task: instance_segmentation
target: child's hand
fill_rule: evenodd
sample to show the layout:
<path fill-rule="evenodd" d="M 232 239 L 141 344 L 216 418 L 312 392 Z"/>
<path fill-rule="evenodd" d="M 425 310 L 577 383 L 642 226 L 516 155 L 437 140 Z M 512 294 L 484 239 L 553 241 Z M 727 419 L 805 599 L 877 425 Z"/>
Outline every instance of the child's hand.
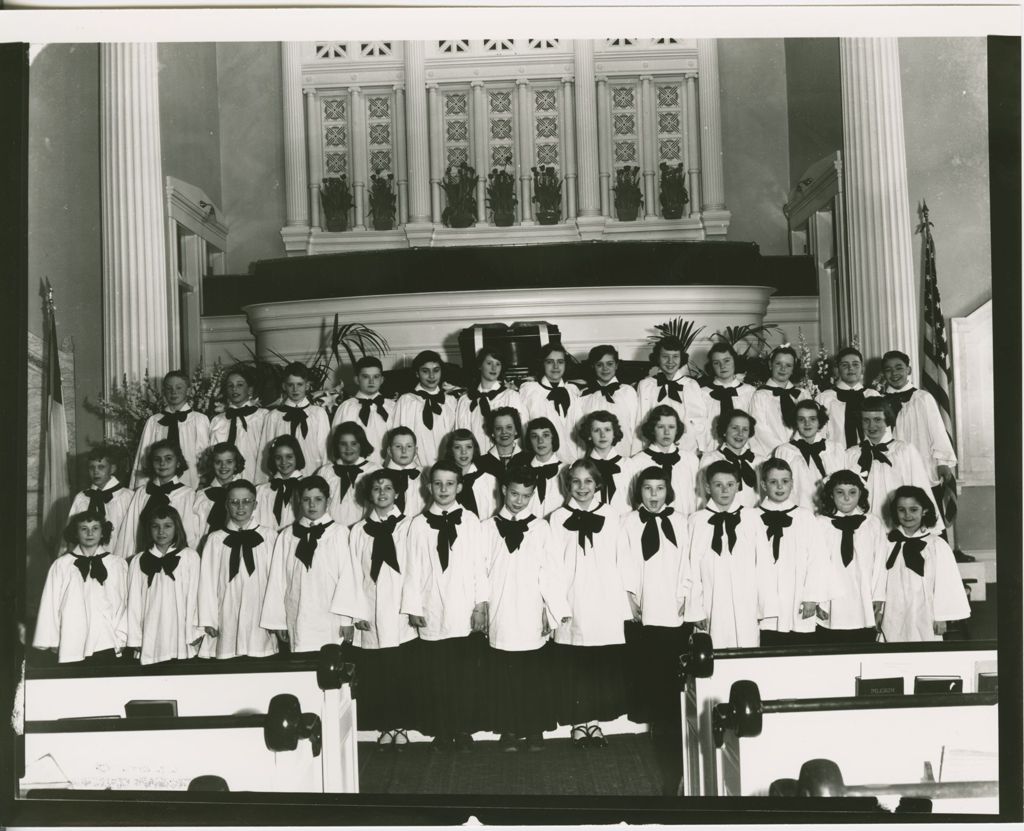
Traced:
<path fill-rule="evenodd" d="M 198 647 L 203 641 L 204 635 L 200 635 L 200 636 L 190 643 L 190 646 L 194 647 Z"/>
<path fill-rule="evenodd" d="M 355 628 L 361 631 L 369 631 L 370 625 L 368 621 L 362 620 L 355 620 L 354 623 Z"/>
<path fill-rule="evenodd" d="M 819 607 L 817 603 L 813 602 L 802 602 L 800 608 L 801 619 L 806 619 L 814 617 Z"/>
<path fill-rule="evenodd" d="M 426 627 L 426 621 L 424 617 L 419 615 L 408 615 L 410 625 L 416 628 Z"/>
<path fill-rule="evenodd" d="M 550 635 L 552 630 L 547 617 L 546 611 L 542 608 L 541 617 L 541 635 L 546 638 Z"/>
<path fill-rule="evenodd" d="M 285 643 L 289 643 L 289 636 L 287 630 L 276 630 L 277 636 L 281 642 Z"/>
<path fill-rule="evenodd" d="M 822 606 L 818 605 L 815 612 L 816 617 L 820 620 L 825 621 L 829 620 L 830 616 L 829 614 Z"/>
<path fill-rule="evenodd" d="M 141 648 L 136 647 L 129 650 L 130 658 L 133 660 L 140 660 L 141 654 Z"/>
<path fill-rule="evenodd" d="M 345 643 L 353 643 L 355 627 L 351 625 L 342 625 L 339 633 Z"/>
<path fill-rule="evenodd" d="M 560 623 L 563 625 L 569 624 L 571 622 L 572 618 L 571 616 L 566 616 L 561 619 Z"/>
<path fill-rule="evenodd" d="M 933 628 L 934 634 L 938 636 L 942 636 L 946 633 L 947 627 L 947 621 L 933 621 Z"/>
<path fill-rule="evenodd" d="M 884 601 L 873 601 L 873 609 L 876 629 L 880 629 L 884 615 Z"/>
<path fill-rule="evenodd" d="M 206 626 L 205 631 L 208 636 L 212 638 L 217 638 L 219 634 L 218 630 L 214 627 Z"/>
<path fill-rule="evenodd" d="M 634 595 L 628 592 L 627 596 L 629 603 L 633 622 L 640 623 L 642 620 L 641 609 Z"/>
<path fill-rule="evenodd" d="M 694 629 L 701 631 L 708 631 L 708 618 L 694 622 Z"/>

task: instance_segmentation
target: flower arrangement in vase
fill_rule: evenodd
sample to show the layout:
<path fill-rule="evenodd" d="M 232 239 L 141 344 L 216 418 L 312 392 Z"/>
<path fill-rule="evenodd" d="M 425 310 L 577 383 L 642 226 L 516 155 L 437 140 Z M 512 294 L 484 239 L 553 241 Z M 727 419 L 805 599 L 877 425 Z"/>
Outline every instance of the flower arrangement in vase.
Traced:
<path fill-rule="evenodd" d="M 377 171 L 371 175 L 369 198 L 370 213 L 373 217 L 374 230 L 390 230 L 394 227 L 396 212 L 396 197 L 394 189 L 394 174 Z"/>
<path fill-rule="evenodd" d="M 678 219 L 682 217 L 685 206 L 690 200 L 685 185 L 685 173 L 682 161 L 673 167 L 662 161 L 660 165 L 660 194 L 659 198 L 662 210 L 662 216 L 666 219 Z"/>
<path fill-rule="evenodd" d="M 562 180 L 554 166 L 541 165 L 531 168 L 533 175 L 533 201 L 537 203 L 537 219 L 540 225 L 550 225 L 557 224 L 561 218 Z"/>
<path fill-rule="evenodd" d="M 453 228 L 465 228 L 474 225 L 476 221 L 477 203 L 476 192 L 479 178 L 474 167 L 463 161 L 457 166 L 448 166 L 440 185 L 446 194 L 446 206 L 442 214 L 442 220 L 446 226 Z"/>
<path fill-rule="evenodd" d="M 323 178 L 319 189 L 324 218 L 324 226 L 326 230 L 332 232 L 345 231 L 348 226 L 348 213 L 354 204 L 346 173 L 339 176 Z"/>
<path fill-rule="evenodd" d="M 492 211 L 495 225 L 501 227 L 511 226 L 515 218 L 515 211 L 518 202 L 515 190 L 515 178 L 510 169 L 511 159 L 507 159 L 502 168 L 495 167 L 488 175 L 486 189 L 488 206 Z"/>
<path fill-rule="evenodd" d="M 643 202 L 643 197 L 639 182 L 640 170 L 638 166 L 627 166 L 616 169 L 614 187 L 614 201 L 617 217 L 620 221 L 636 221 Z"/>

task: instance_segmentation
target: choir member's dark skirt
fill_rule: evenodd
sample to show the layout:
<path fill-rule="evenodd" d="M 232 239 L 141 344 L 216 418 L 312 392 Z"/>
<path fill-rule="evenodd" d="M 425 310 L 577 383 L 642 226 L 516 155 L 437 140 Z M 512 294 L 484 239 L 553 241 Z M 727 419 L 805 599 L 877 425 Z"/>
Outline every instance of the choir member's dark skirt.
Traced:
<path fill-rule="evenodd" d="M 855 644 L 874 643 L 877 639 L 877 631 L 873 628 L 843 629 L 833 629 L 817 626 L 815 634 L 817 643 L 832 644 Z"/>
<path fill-rule="evenodd" d="M 628 680 L 626 662 L 626 650 L 625 645 L 577 646 L 554 643 L 550 647 L 554 660 L 551 679 L 557 688 L 553 697 L 556 707 L 557 720 L 561 724 L 576 725 L 594 721 L 611 721 L 626 713 L 628 706 Z"/>
<path fill-rule="evenodd" d="M 418 687 L 414 674 L 419 643 L 414 639 L 395 647 L 376 649 L 352 648 L 351 653 L 356 672 L 355 676 L 358 713 L 358 725 L 360 729 L 385 731 L 413 727 L 417 716 L 415 702 Z"/>
<path fill-rule="evenodd" d="M 554 645 L 548 642 L 541 649 L 524 651 L 508 651 L 490 648 L 487 655 L 488 675 L 488 703 L 486 721 L 487 728 L 497 733 L 523 736 L 542 733 L 557 727 L 557 693 L 560 688 L 557 659 L 553 650 Z"/>
<path fill-rule="evenodd" d="M 686 649 L 693 626 L 687 623 L 677 627 L 646 626 L 627 620 L 626 628 L 627 663 L 629 672 L 629 719 L 641 723 L 676 723 L 680 718 L 680 700 L 679 657 Z"/>
<path fill-rule="evenodd" d="M 450 737 L 457 733 L 471 733 L 484 728 L 486 705 L 485 676 L 486 639 L 482 634 L 474 633 L 469 636 L 432 641 L 420 640 L 417 644 L 416 654 L 410 662 L 412 699 L 412 727 L 428 735 Z"/>

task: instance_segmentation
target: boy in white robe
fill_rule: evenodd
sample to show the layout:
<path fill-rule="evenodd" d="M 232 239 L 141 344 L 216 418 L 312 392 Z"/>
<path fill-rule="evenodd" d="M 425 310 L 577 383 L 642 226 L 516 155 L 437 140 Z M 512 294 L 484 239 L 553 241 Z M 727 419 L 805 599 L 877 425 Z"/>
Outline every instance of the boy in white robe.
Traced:
<path fill-rule="evenodd" d="M 237 447 L 226 442 L 213 445 L 209 450 L 209 466 L 213 472 L 213 478 L 205 486 L 198 488 L 193 497 L 193 524 L 197 531 L 198 538 L 197 549 L 202 554 L 205 540 L 211 531 L 223 529 L 227 520 L 227 511 L 224 501 L 227 485 L 242 477 L 245 461 Z"/>
<path fill-rule="evenodd" d="M 821 391 L 816 399 L 826 410 L 828 417 L 827 423 L 823 423 L 826 441 L 841 444 L 845 449 L 859 444 L 864 438 L 861 423 L 861 406 L 865 398 L 879 396 L 877 390 L 863 385 L 864 364 L 863 355 L 856 348 L 848 347 L 838 351 L 835 359 L 838 378 L 832 388 Z"/>
<path fill-rule="evenodd" d="M 707 505 L 707 488 L 706 471 L 714 463 L 724 461 L 733 467 L 738 482 L 737 506 L 751 508 L 757 505 L 760 496 L 758 488 L 760 469 L 766 458 L 754 449 L 754 439 L 761 426 L 752 416 L 741 410 L 735 410 L 725 419 L 720 418 L 717 423 L 720 441 L 718 449 L 705 453 L 700 460 L 697 505 Z"/>
<path fill-rule="evenodd" d="M 257 499 L 255 515 L 258 524 L 276 531 L 293 523 L 295 518 L 294 507 L 299 484 L 303 478 L 302 472 L 305 462 L 301 446 L 295 438 L 286 435 L 277 437 L 270 445 L 269 454 L 273 474 L 269 480 L 257 486 Z"/>
<path fill-rule="evenodd" d="M 817 513 L 819 507 L 817 502 L 822 484 L 826 477 L 845 467 L 846 452 L 844 446 L 826 439 L 830 419 L 823 405 L 805 398 L 796 404 L 796 428 L 789 442 L 774 448 L 773 457 L 784 461 L 791 467 L 793 481 L 793 500 L 801 507 Z"/>
<path fill-rule="evenodd" d="M 117 471 L 116 452 L 113 448 L 103 445 L 91 449 L 87 455 L 87 470 L 91 486 L 76 494 L 70 507 L 69 516 L 88 511 L 97 513 L 105 520 L 111 522 L 112 530 L 107 546 L 109 551 L 115 551 L 124 525 L 124 520 L 134 492 L 120 482 L 116 476 Z"/>
<path fill-rule="evenodd" d="M 439 353 L 426 349 L 415 357 L 412 367 L 419 381 L 412 392 L 405 393 L 399 397 L 390 421 L 390 427 L 404 426 L 412 430 L 416 439 L 418 462 L 425 468 L 434 464 L 438 457 L 440 442 L 455 426 L 456 400 L 445 392 L 441 385 L 443 380 L 442 363 Z"/>
<path fill-rule="evenodd" d="M 329 512 L 335 521 L 349 528 L 363 518 L 365 511 L 361 483 L 364 476 L 380 467 L 371 457 L 372 449 L 363 429 L 356 422 L 342 422 L 333 428 L 331 441 L 334 459 L 320 468 L 319 473 L 328 483 L 331 490 Z"/>
<path fill-rule="evenodd" d="M 684 425 L 676 410 L 664 404 L 652 408 L 641 427 L 645 447 L 628 461 L 632 476 L 653 465 L 663 469 L 670 478 L 674 495 L 673 510 L 685 517 L 697 510 L 697 480 L 700 463 L 695 452 L 680 449 L 679 444 L 684 429 Z"/>
<path fill-rule="evenodd" d="M 511 465 L 523 465 L 530 468 L 536 478 L 536 486 L 529 505 L 529 511 L 535 516 L 546 519 L 555 510 L 563 505 L 565 501 L 563 485 L 565 466 L 558 457 L 559 441 L 557 430 L 552 422 L 543 416 L 528 422 L 526 429 L 526 443 L 527 449 L 513 458 Z"/>
<path fill-rule="evenodd" d="M 484 348 L 475 355 L 475 366 L 479 375 L 479 382 L 468 389 L 466 394 L 458 400 L 456 407 L 455 427 L 470 430 L 477 442 L 482 453 L 488 452 L 493 444 L 489 431 L 489 417 L 494 410 L 504 407 L 514 408 L 520 415 L 521 421 L 525 416 L 525 409 L 519 392 L 505 385 L 501 380 L 505 358 L 495 348 Z"/>
<path fill-rule="evenodd" d="M 198 552 L 187 546 L 181 517 L 173 507 L 157 506 L 147 513 L 151 546 L 132 559 L 129 568 L 127 608 L 127 645 L 143 665 L 172 660 L 182 660 L 196 657 L 205 632 L 199 623 L 198 601 L 201 563 Z"/>
<path fill-rule="evenodd" d="M 348 529 L 331 519 L 327 512 L 329 486 L 320 476 L 310 476 L 301 482 L 298 493 L 300 519 L 281 529 L 275 542 L 260 626 L 276 633 L 280 642 L 289 644 L 291 653 L 317 652 L 324 644 L 339 644 L 342 640 L 342 627 L 352 627 L 352 618 L 331 612 L 332 601 L 340 581 L 361 581 L 361 574 L 356 574 L 348 545 Z"/>
<path fill-rule="evenodd" d="M 524 382 L 519 389 L 527 419 L 531 420 L 542 417 L 548 418 L 555 427 L 559 438 L 559 459 L 566 464 L 578 457 L 582 450 L 573 433 L 582 415 L 579 388 L 564 380 L 566 365 L 566 350 L 560 344 L 548 343 L 540 351 L 540 380 Z"/>
<path fill-rule="evenodd" d="M 403 588 L 401 608 L 418 632 L 425 673 L 423 680 L 427 702 L 427 732 L 434 735 L 434 749 L 469 749 L 480 718 L 478 679 L 482 644 L 471 637 L 471 633 L 486 630 L 488 590 L 481 523 L 476 515 L 458 505 L 456 496 L 462 487 L 460 470 L 452 463 L 440 460 L 430 471 L 431 505 L 409 522 L 409 568 Z"/>
<path fill-rule="evenodd" d="M 442 459 L 456 465 L 461 473 L 461 487 L 457 495 L 457 503 L 471 511 L 481 520 L 493 515 L 496 510 L 497 481 L 493 475 L 478 468 L 476 462 L 480 455 L 480 449 L 475 436 L 468 428 L 456 428 L 447 438 L 442 451 Z"/>
<path fill-rule="evenodd" d="M 386 459 L 384 469 L 392 470 L 403 479 L 403 487 L 398 487 L 397 504 L 404 515 L 411 518 L 421 513 L 426 502 L 425 492 L 429 486 L 428 478 L 415 462 L 417 457 L 417 446 L 415 433 L 409 427 L 396 427 L 388 431 L 385 440 Z"/>
<path fill-rule="evenodd" d="M 272 633 L 259 626 L 267 587 L 276 534 L 275 530 L 259 524 L 255 516 L 256 488 L 249 480 L 237 479 L 227 487 L 224 499 L 228 516 L 222 529 L 212 531 L 204 549 L 200 574 L 199 621 L 207 635 L 200 649 L 200 656 L 226 659 L 238 656 L 263 657 L 277 653 L 277 642 Z"/>
<path fill-rule="evenodd" d="M 695 452 L 700 449 L 700 439 L 707 429 L 707 415 L 704 397 L 698 383 L 689 375 L 687 366 L 688 356 L 681 341 L 672 335 L 662 338 L 655 346 L 651 355 L 651 363 L 659 369 L 655 375 L 641 379 L 637 384 L 638 410 L 636 423 L 643 423 L 651 409 L 659 404 L 667 404 L 678 412 L 685 425 L 685 429 L 680 444 L 681 448 Z"/>
<path fill-rule="evenodd" d="M 304 461 L 300 471 L 305 477 L 314 473 L 326 462 L 330 423 L 326 412 L 321 406 L 311 403 L 308 396 L 312 389 L 310 372 L 306 366 L 298 361 L 286 366 L 281 386 L 283 397 L 279 404 L 270 408 L 265 418 L 261 446 L 266 449 L 278 436 L 288 435 L 297 440 L 301 448 Z"/>
<path fill-rule="evenodd" d="M 938 520 L 935 508 L 925 490 L 914 486 L 901 486 L 892 495 L 892 511 L 899 525 L 887 536 L 892 547 L 886 562 L 887 573 L 885 601 L 882 613 L 881 630 L 886 642 L 940 641 L 947 630 L 947 622 L 968 618 L 970 614 L 968 598 L 951 548 L 933 529 Z"/>
<path fill-rule="evenodd" d="M 637 433 L 638 401 L 636 390 L 631 385 L 619 383 L 616 375 L 620 356 L 614 346 L 605 344 L 591 348 L 586 362 L 594 376 L 594 383 L 582 391 L 580 399 L 581 414 L 584 416 L 594 411 L 603 410 L 613 413 L 618 419 L 623 435 L 622 439 L 615 444 L 615 452 L 624 459 L 630 458 L 641 447 L 641 440 Z"/>
<path fill-rule="evenodd" d="M 332 427 L 347 422 L 356 422 L 363 428 L 366 438 L 372 449 L 368 455 L 376 461 L 382 453 L 385 435 L 396 403 L 382 394 L 380 390 L 383 382 L 383 369 L 381 361 L 373 356 L 364 356 L 356 361 L 354 368 L 357 390 L 356 395 L 342 401 L 334 415 Z"/>
<path fill-rule="evenodd" d="M 207 416 L 191 409 L 188 400 L 192 384 L 183 372 L 175 370 L 166 374 L 162 382 L 162 395 L 165 405 L 163 412 L 150 416 L 145 423 L 139 442 L 134 463 L 131 487 L 137 488 L 147 484 L 149 476 L 145 463 L 149 449 L 156 441 L 166 439 L 179 446 L 186 465 L 183 475 L 183 481 L 192 491 L 200 485 L 198 460 L 210 443 L 210 423 Z"/>
<path fill-rule="evenodd" d="M 758 432 L 752 439 L 753 452 L 765 457 L 770 456 L 776 447 L 789 441 L 795 422 L 795 404 L 805 393 L 792 382 L 797 362 L 797 354 L 791 346 L 783 345 L 774 349 L 770 356 L 770 378 L 751 396 L 750 413 L 758 422 Z"/>
<path fill-rule="evenodd" d="M 269 474 L 262 468 L 264 447 L 261 443 L 263 438 L 265 421 L 268 411 L 260 406 L 253 396 L 253 385 L 248 369 L 238 365 L 225 374 L 222 384 L 222 393 L 225 403 L 225 409 L 211 418 L 210 427 L 210 444 L 226 442 L 235 446 L 245 461 L 238 471 L 244 471 L 247 479 L 257 485 L 267 480 Z"/>
<path fill-rule="evenodd" d="M 753 510 L 739 506 L 737 500 L 738 478 L 732 465 L 719 460 L 706 469 L 707 507 L 696 512 L 691 519 L 688 545 L 691 581 L 690 595 L 685 605 L 684 620 L 694 622 L 699 629 L 708 629 L 716 649 L 757 647 L 760 641 L 760 621 L 778 615 L 778 601 L 775 574 L 757 539 L 763 532 L 763 525 Z"/>
<path fill-rule="evenodd" d="M 585 415 L 580 426 L 580 433 L 587 447 L 585 458 L 593 462 L 601 474 L 601 499 L 618 517 L 631 511 L 630 499 L 631 495 L 630 489 L 633 471 L 628 461 L 617 453 L 615 449 L 622 441 L 623 433 L 616 416 L 607 410 L 597 410 Z"/>
<path fill-rule="evenodd" d="M 40 600 L 33 645 L 37 649 L 49 650 L 57 654 L 59 663 L 77 662 L 86 659 L 96 663 L 110 663 L 121 655 L 127 639 L 126 605 L 128 580 L 128 565 L 124 560 L 111 554 L 108 548 L 112 524 L 96 511 L 73 512 L 64 531 L 65 553 L 54 561 L 49 570 Z"/>
<path fill-rule="evenodd" d="M 707 358 L 705 379 L 700 384 L 706 410 L 706 431 L 699 441 L 700 451 L 705 452 L 715 449 L 717 445 L 717 422 L 720 417 L 728 417 L 734 409 L 750 412 L 750 404 L 756 388 L 752 385 L 744 382 L 741 376 L 736 375 L 739 358 L 732 345 L 724 342 L 716 342 L 710 347 Z"/>

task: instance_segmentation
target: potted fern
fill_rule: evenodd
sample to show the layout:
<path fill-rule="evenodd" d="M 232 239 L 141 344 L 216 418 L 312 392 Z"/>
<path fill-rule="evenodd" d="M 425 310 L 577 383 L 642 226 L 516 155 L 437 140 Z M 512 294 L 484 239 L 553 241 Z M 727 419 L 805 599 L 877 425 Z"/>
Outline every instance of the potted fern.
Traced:
<path fill-rule="evenodd" d="M 614 202 L 618 220 L 623 221 L 636 221 L 643 199 L 639 181 L 639 166 L 627 166 L 616 169 L 615 183 L 613 187 L 614 195 Z"/>
<path fill-rule="evenodd" d="M 562 180 L 554 166 L 542 165 L 538 167 L 532 167 L 534 186 L 533 201 L 537 203 L 537 218 L 540 225 L 550 225 L 557 224 L 561 217 L 561 197 Z"/>
<path fill-rule="evenodd" d="M 449 166 L 440 184 L 446 195 L 446 206 L 442 214 L 442 220 L 446 226 L 453 228 L 465 228 L 474 225 L 476 221 L 477 203 L 476 191 L 479 178 L 474 168 L 466 162 L 462 162 L 457 166 Z"/>
<path fill-rule="evenodd" d="M 515 178 L 509 167 L 510 158 L 501 169 L 495 167 L 488 175 L 488 180 L 486 188 L 487 196 L 487 203 L 493 213 L 494 225 L 501 227 L 511 226 L 514 221 L 517 204 L 517 197 L 515 191 Z"/>
<path fill-rule="evenodd" d="M 376 171 L 371 176 L 369 199 L 370 211 L 373 217 L 374 230 L 391 230 L 394 226 L 396 211 L 396 200 L 393 174 Z"/>
<path fill-rule="evenodd" d="M 666 219 L 680 219 L 685 206 L 689 201 L 688 193 L 685 184 L 685 174 L 682 161 L 673 167 L 662 161 L 660 165 L 660 194 L 659 198 L 662 210 L 662 216 Z"/>
<path fill-rule="evenodd" d="M 348 224 L 348 213 L 354 204 L 346 173 L 338 177 L 324 177 L 319 189 L 324 218 L 324 226 L 327 231 L 332 232 L 346 231 Z"/>

